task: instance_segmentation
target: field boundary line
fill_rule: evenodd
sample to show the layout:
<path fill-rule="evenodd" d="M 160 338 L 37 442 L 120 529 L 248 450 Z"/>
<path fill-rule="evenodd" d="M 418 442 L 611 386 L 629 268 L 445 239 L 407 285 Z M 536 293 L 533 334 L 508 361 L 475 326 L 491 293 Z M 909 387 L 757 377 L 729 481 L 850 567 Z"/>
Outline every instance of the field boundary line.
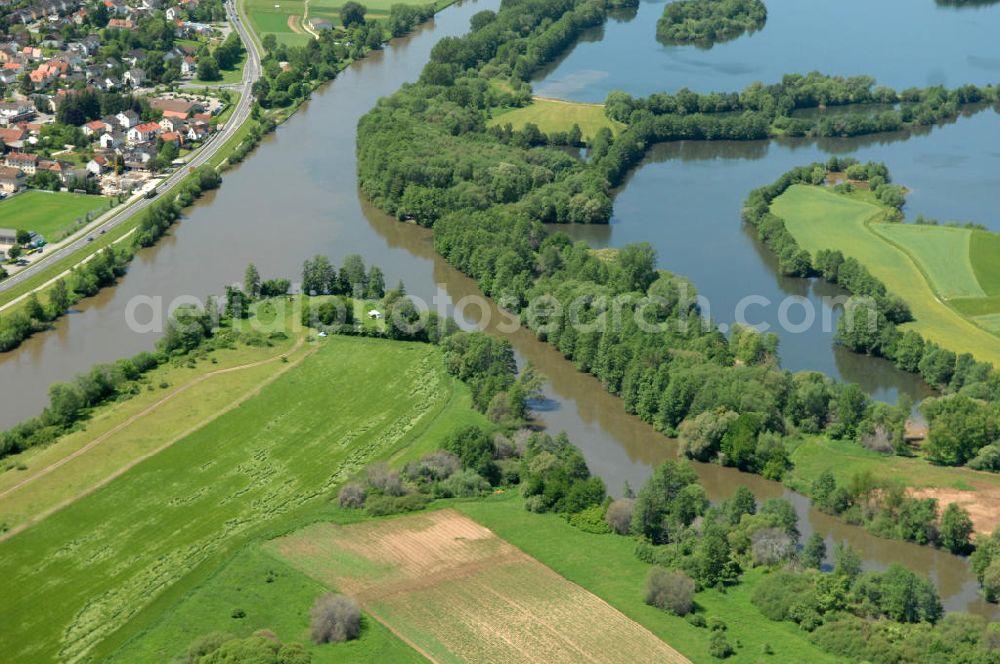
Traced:
<path fill-rule="evenodd" d="M 242 395 L 209 417 L 193 425 L 154 449 L 134 459 L 76 495 L 66 499 L 0 535 L 0 542 L 4 542 L 55 513 L 82 499 L 107 485 L 139 464 L 167 449 L 177 442 L 197 431 L 260 393 L 263 389 L 318 350 L 314 348 L 310 350 L 284 368 L 256 386 L 253 390 Z M 283 354 L 276 357 L 251 364 L 258 365 L 275 361 L 287 354 Z M 301 338 L 292 350 L 297 350 L 305 341 Z M 230 372 L 238 368 L 232 367 L 219 372 Z M 162 401 L 153 405 L 159 405 Z M 39 474 L 35 478 L 43 475 Z"/>
<path fill-rule="evenodd" d="M 965 315 L 949 304 L 949 299 L 944 297 L 938 290 L 930 276 L 925 270 L 915 255 L 910 252 L 907 248 L 888 236 L 878 231 L 874 226 L 880 223 L 888 223 L 870 219 L 864 222 L 865 228 L 876 237 L 904 255 L 921 276 L 934 298 L 937 304 L 945 308 L 961 321 L 969 324 L 979 330 L 996 337 L 996 333 L 978 324 L 973 317 Z M 991 360 L 985 360 L 993 364 Z"/>
<path fill-rule="evenodd" d="M 421 647 L 390 624 L 384 619 L 366 603 L 362 602 L 362 608 L 372 616 L 392 633 L 424 657 L 429 661 L 435 664 L 439 664 L 439 660 L 436 659 Z"/>
<path fill-rule="evenodd" d="M 0 499 L 4 498 L 24 486 L 52 472 L 72 460 L 81 456 L 98 445 L 176 397 L 190 389 L 215 376 L 256 367 L 279 359 L 281 355 L 266 359 L 213 371 L 201 375 L 174 390 L 167 395 L 97 437 L 76 451 L 50 464 L 35 474 L 0 492 Z M 301 346 L 304 340 L 300 339 L 286 354 L 295 353 Z"/>

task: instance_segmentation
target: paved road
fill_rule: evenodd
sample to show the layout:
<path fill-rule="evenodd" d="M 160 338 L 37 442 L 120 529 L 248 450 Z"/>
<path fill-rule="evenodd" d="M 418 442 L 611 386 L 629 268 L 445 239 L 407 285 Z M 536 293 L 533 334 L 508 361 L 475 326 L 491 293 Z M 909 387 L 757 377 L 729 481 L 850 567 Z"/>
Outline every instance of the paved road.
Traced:
<path fill-rule="evenodd" d="M 222 130 L 212 135 L 185 166 L 179 168 L 156 187 L 161 196 L 187 176 L 189 168 L 196 168 L 209 160 L 243 124 L 249 116 L 252 104 L 251 86 L 260 76 L 260 56 L 255 43 L 235 8 L 235 0 L 227 0 L 225 7 L 230 23 L 235 27 L 241 38 L 248 55 L 243 74 L 242 93 L 235 109 Z M 0 292 L 14 287 L 42 271 L 50 264 L 81 250 L 89 244 L 87 237 L 103 230 L 107 231 L 127 222 L 157 200 L 142 198 L 99 226 L 89 229 L 77 239 L 63 246 L 0 282 Z"/>

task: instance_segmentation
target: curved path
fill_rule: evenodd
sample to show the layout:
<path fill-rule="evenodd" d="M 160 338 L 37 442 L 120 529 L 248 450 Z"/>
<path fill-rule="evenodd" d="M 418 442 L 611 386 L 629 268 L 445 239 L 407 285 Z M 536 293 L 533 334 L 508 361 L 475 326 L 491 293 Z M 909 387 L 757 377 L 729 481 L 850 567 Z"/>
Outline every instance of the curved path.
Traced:
<path fill-rule="evenodd" d="M 222 130 L 211 136 L 190 161 L 170 175 L 156 187 L 160 194 L 166 193 L 184 179 L 189 171 L 208 162 L 236 133 L 249 118 L 253 99 L 250 89 L 261 73 L 260 53 L 256 44 L 235 8 L 234 0 L 229 0 L 224 3 L 228 18 L 240 36 L 247 53 L 247 60 L 243 70 L 242 93 L 232 115 Z M 36 262 L 0 282 L 0 292 L 8 290 L 39 274 L 51 263 L 70 256 L 89 245 L 88 237 L 95 232 L 108 231 L 125 223 L 151 205 L 156 199 L 140 198 L 124 210 L 114 215 L 103 223 L 80 233 L 77 239 L 46 255 L 45 259 Z M 43 288 L 69 271 L 67 270 L 32 291 Z M 6 304 L 3 308 L 14 304 L 31 293 L 27 293 Z M 89 256 L 76 263 L 78 265 L 88 260 Z"/>

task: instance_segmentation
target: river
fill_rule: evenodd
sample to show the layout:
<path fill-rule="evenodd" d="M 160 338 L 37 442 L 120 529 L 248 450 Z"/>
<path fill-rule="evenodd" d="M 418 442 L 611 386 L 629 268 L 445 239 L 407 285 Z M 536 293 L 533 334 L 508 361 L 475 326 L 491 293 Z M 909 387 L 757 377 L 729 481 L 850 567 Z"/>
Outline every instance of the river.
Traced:
<path fill-rule="evenodd" d="M 158 332 L 137 333 L 125 323 L 129 303 L 158 297 L 164 305 L 184 297 L 200 297 L 221 291 L 221 284 L 241 281 L 246 263 L 254 261 L 264 276 L 298 276 L 303 259 L 320 252 L 339 262 L 349 253 L 359 253 L 385 270 L 389 285 L 403 279 L 409 292 L 430 301 L 441 283 L 453 301 L 478 293 L 474 284 L 435 256 L 429 231 L 397 222 L 365 203 L 356 186 L 355 127 L 358 119 L 381 97 L 416 78 L 437 38 L 464 33 L 473 12 L 499 6 L 497 0 L 483 0 L 451 7 L 409 38 L 394 41 L 387 49 L 349 67 L 265 141 L 246 162 L 225 174 L 223 188 L 204 197 L 159 245 L 139 253 L 121 284 L 81 303 L 50 332 L 36 336 L 0 362 L 0 381 L 6 398 L 0 400 L 0 427 L 39 412 L 49 383 L 67 379 L 93 365 L 152 348 Z M 625 481 L 640 487 L 658 462 L 676 455 L 676 445 L 633 416 L 593 378 L 581 374 L 553 350 L 523 330 L 511 336 L 521 362 L 531 361 L 548 379 L 544 401 L 536 406 L 541 420 L 553 431 L 565 430 L 585 454 L 592 469 L 618 494 Z M 785 495 L 798 507 L 805 536 L 815 530 L 827 536 L 829 543 L 846 539 L 861 551 L 869 568 L 880 568 L 898 560 L 935 580 L 947 608 L 996 615 L 996 607 L 982 602 L 966 561 L 930 548 L 880 539 L 810 509 L 806 499 L 760 477 L 708 464 L 695 464 L 712 500 L 725 499 L 742 483 L 762 498 Z M 705 167 L 753 163 L 745 157 L 704 156 L 685 162 L 657 150 L 631 180 L 636 183 L 662 169 L 680 172 L 679 163 L 707 172 Z M 869 374 L 871 391 L 897 389 L 895 370 L 856 356 L 841 355 L 837 372 Z M 630 183 L 616 202 L 616 220 L 602 242 L 614 243 L 619 229 L 630 228 Z M 746 242 L 731 214 L 714 229 L 716 241 Z M 757 261 L 774 289 L 775 279 L 764 256 L 749 241 L 745 261 Z M 746 193 L 738 180 L 726 195 L 736 202 Z M 691 274 L 670 262 L 674 256 L 660 247 L 662 265 Z M 765 155 L 777 147 L 764 145 L 745 146 Z M 664 148 L 697 153 L 696 145 Z M 148 310 L 143 306 L 140 319 L 148 320 Z M 774 176 L 760 173 L 762 183 Z M 494 323 L 500 314 L 490 309 Z M 880 378 L 882 370 L 893 377 Z"/>

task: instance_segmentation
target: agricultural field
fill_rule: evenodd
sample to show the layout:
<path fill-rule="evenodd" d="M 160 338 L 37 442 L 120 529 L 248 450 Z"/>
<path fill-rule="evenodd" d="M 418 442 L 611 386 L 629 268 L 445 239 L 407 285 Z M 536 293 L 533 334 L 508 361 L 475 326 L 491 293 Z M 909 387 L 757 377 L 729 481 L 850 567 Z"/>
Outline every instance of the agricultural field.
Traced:
<path fill-rule="evenodd" d="M 449 508 L 396 519 L 346 525 L 316 524 L 265 546 L 313 578 L 356 598 L 367 611 L 435 662 L 518 661 L 574 662 L 589 658 L 610 662 L 688 661 L 670 646 L 587 590 L 571 583 L 471 519 Z"/>
<path fill-rule="evenodd" d="M 985 295 L 973 269 L 970 257 L 970 240 L 972 233 L 969 229 L 938 226 L 894 223 L 873 225 L 873 229 L 880 235 L 908 252 L 917 262 L 940 297 L 945 300 L 959 297 L 975 298 Z"/>
<path fill-rule="evenodd" d="M 787 228 L 803 248 L 813 254 L 820 249 L 837 249 L 861 262 L 894 293 L 903 298 L 911 308 L 915 321 L 903 327 L 918 331 L 926 337 L 955 352 L 970 352 L 979 359 L 1000 366 L 1000 343 L 987 325 L 966 317 L 977 306 L 993 306 L 990 299 L 956 299 L 947 303 L 941 292 L 972 292 L 976 284 L 987 295 L 993 295 L 978 279 L 975 264 L 984 275 L 992 275 L 989 256 L 980 251 L 975 258 L 968 248 L 978 245 L 956 229 L 932 226 L 905 226 L 878 222 L 883 213 L 879 206 L 856 198 L 840 195 L 821 187 L 794 185 L 772 202 L 771 211 L 784 220 Z M 979 310 L 976 315 L 987 316 L 999 310 Z M 1000 250 L 992 260 L 1000 260 Z"/>
<path fill-rule="evenodd" d="M 95 218 L 108 209 L 108 199 L 100 196 L 87 195 L 64 192 L 52 192 L 29 190 L 0 202 L 0 217 L 3 227 L 37 232 L 50 241 L 58 241 L 68 231 L 72 229 L 76 220 L 84 218 L 89 212 L 91 218 Z"/>
<path fill-rule="evenodd" d="M 244 0 L 246 13 L 252 26 L 259 37 L 269 34 L 274 34 L 280 43 L 297 46 L 303 44 L 311 38 L 306 27 L 308 20 L 314 18 L 328 19 L 334 27 L 341 25 L 339 13 L 345 1 L 339 0 Z M 366 19 L 385 21 L 393 4 L 407 4 L 417 6 L 429 3 L 418 0 L 369 0 L 361 3 L 367 8 Z M 439 0 L 435 4 L 438 11 L 451 4 L 453 0 Z"/>
<path fill-rule="evenodd" d="M 525 510 L 520 497 L 509 495 L 483 500 L 456 503 L 455 508 L 561 576 L 591 592 L 695 662 L 715 661 L 709 653 L 707 629 L 695 627 L 685 619 L 645 604 L 642 591 L 650 566 L 634 555 L 634 539 L 607 534 L 591 534 L 574 527 L 559 515 L 531 513 Z M 712 589 L 695 593 L 695 610 L 707 619 L 718 617 L 725 621 L 727 638 L 738 645 L 736 654 L 726 662 L 759 662 L 767 645 L 773 652 L 764 658 L 766 662 L 797 664 L 805 661 L 817 663 L 838 661 L 812 644 L 807 633 L 791 623 L 773 622 L 764 618 L 750 600 L 755 584 L 766 572 L 753 568 L 744 573 L 741 583 L 722 592 Z"/>
<path fill-rule="evenodd" d="M 575 123 L 579 126 L 584 138 L 590 140 L 602 126 L 609 128 L 616 135 L 624 128 L 623 124 L 609 119 L 604 114 L 604 105 L 566 101 L 536 97 L 530 105 L 500 113 L 488 121 L 489 126 L 503 125 L 509 123 L 517 130 L 522 129 L 526 123 L 533 123 L 544 133 L 569 131 Z"/>
<path fill-rule="evenodd" d="M 305 10 L 305 0 L 244 0 L 244 9 L 252 27 L 259 37 L 263 38 L 266 34 L 274 34 L 279 43 L 297 47 L 307 42 L 311 37 L 303 31 L 297 33 L 292 26 L 297 26 Z"/>
<path fill-rule="evenodd" d="M 164 604 L 172 603 L 253 538 L 325 505 L 334 488 L 374 459 L 432 450 L 452 427 L 482 420 L 471 408 L 468 390 L 445 375 L 439 350 L 429 345 L 362 338 L 330 337 L 318 341 L 313 352 L 288 361 L 289 368 L 272 381 L 260 380 L 257 391 L 237 406 L 174 441 L 105 484 L 78 497 L 21 532 L 10 531 L 0 544 L 0 575 L 9 580 L 0 612 L 0 640 L 10 661 L 102 659 L 148 624 Z M 148 432 L 159 426 L 155 417 L 142 425 Z"/>

